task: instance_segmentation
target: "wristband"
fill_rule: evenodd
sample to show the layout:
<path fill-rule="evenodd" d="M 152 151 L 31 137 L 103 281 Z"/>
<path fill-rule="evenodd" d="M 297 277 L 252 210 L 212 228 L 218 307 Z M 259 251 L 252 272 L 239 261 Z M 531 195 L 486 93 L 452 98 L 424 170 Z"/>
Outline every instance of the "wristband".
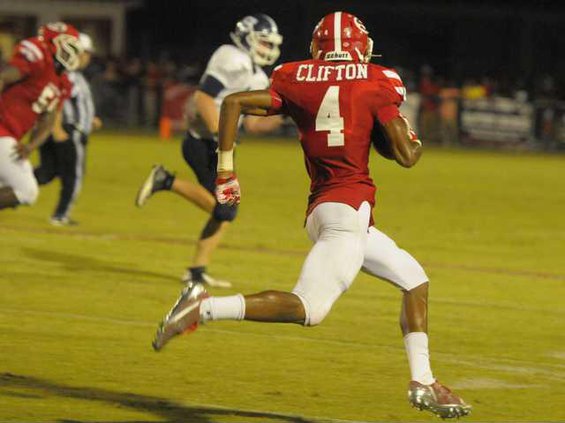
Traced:
<path fill-rule="evenodd" d="M 234 168 L 233 158 L 234 148 L 228 151 L 224 151 L 220 150 L 218 152 L 218 157 L 217 172 L 233 172 Z"/>

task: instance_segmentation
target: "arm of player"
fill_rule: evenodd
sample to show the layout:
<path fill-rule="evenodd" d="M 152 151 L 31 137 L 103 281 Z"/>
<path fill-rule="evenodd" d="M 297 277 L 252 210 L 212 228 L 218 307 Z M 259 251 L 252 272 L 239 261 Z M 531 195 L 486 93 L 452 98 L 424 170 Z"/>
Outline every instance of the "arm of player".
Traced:
<path fill-rule="evenodd" d="M 99 116 L 95 116 L 93 119 L 92 125 L 92 129 L 95 131 L 102 129 L 103 125 L 103 121 L 102 120 Z"/>
<path fill-rule="evenodd" d="M 283 117 L 279 115 L 262 117 L 258 116 L 247 116 L 243 122 L 244 127 L 247 132 L 251 134 L 260 134 L 265 133 L 272 132 L 278 129 L 282 125 L 284 121 Z"/>
<path fill-rule="evenodd" d="M 391 142 L 391 145 L 395 160 L 399 164 L 404 167 L 409 168 L 415 165 L 420 159 L 422 152 L 422 143 L 417 137 L 414 131 L 412 130 L 408 121 L 404 116 L 401 115 L 383 124 L 384 130 Z"/>
<path fill-rule="evenodd" d="M 57 115 L 57 110 L 53 110 L 53 111 L 40 115 L 32 132 L 28 144 L 21 142 L 16 144 L 16 154 L 19 159 L 27 159 L 33 150 L 34 150 L 44 143 L 53 130 L 53 126 Z"/>
<path fill-rule="evenodd" d="M 18 68 L 13 66 L 8 65 L 0 71 L 0 92 L 2 92 L 5 87 L 18 81 L 22 79 L 22 73 Z"/>
<path fill-rule="evenodd" d="M 56 112 L 52 131 L 53 139 L 57 142 L 63 142 L 69 139 L 69 135 L 63 127 L 62 120 L 63 122 L 62 115 L 62 110 L 58 109 Z"/>
<path fill-rule="evenodd" d="M 239 183 L 234 171 L 234 161 L 233 156 L 235 141 L 237 136 L 238 122 L 241 114 L 245 114 L 259 116 L 266 116 L 272 104 L 270 91 L 266 90 L 242 92 L 229 95 L 223 101 L 220 112 L 219 127 L 218 174 L 218 178 L 216 182 L 216 196 L 219 203 L 224 204 L 238 204 L 240 201 L 240 190 Z"/>

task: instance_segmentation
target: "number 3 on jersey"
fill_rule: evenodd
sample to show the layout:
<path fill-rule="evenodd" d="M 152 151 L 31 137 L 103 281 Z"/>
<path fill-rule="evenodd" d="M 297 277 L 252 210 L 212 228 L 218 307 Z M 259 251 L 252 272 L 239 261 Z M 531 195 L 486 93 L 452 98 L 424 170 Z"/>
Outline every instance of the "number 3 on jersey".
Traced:
<path fill-rule="evenodd" d="M 316 117 L 315 126 L 316 131 L 329 131 L 327 138 L 327 143 L 328 147 L 335 147 L 344 146 L 345 142 L 343 130 L 344 128 L 344 118 L 340 115 L 339 98 L 339 86 L 330 86 L 327 90 L 322 100 Z"/>

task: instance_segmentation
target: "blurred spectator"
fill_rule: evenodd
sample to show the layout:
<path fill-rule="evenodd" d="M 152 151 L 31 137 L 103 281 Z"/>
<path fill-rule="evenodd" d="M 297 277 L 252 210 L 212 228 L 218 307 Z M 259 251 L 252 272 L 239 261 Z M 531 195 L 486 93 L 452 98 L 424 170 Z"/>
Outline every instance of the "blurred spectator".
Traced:
<path fill-rule="evenodd" d="M 126 117 L 127 126 L 135 126 L 143 124 L 142 117 L 142 85 L 143 69 L 141 61 L 139 58 L 133 58 L 126 62 L 125 68 L 123 74 L 127 100 Z"/>
<path fill-rule="evenodd" d="M 545 73 L 534 79 L 512 80 L 506 73 L 488 77 L 479 75 L 467 78 L 463 84 L 455 84 L 453 75 L 447 75 L 446 81 L 436 76 L 430 66 L 422 66 L 419 75 L 411 69 L 397 68 L 408 91 L 408 99 L 403 106 L 403 113 L 410 116 L 410 120 L 425 140 L 445 145 L 458 144 L 460 100 L 473 100 L 501 96 L 521 101 L 536 101 L 538 132 L 545 134 L 541 138 L 553 139 L 560 130 L 563 104 L 558 102 L 564 96 L 554 77 Z M 172 129 L 181 130 L 185 123 L 179 116 L 180 111 L 171 110 L 171 99 L 174 98 L 173 104 L 180 105 L 182 97 L 188 95 L 198 82 L 202 68 L 193 61 L 188 65 L 176 62 L 164 52 L 159 60 L 145 62 L 135 57 L 118 61 L 114 58 L 96 58 L 84 73 L 91 83 L 97 109 L 108 124 L 132 127 L 144 126 L 156 129 L 162 117 L 171 117 Z"/>
<path fill-rule="evenodd" d="M 118 62 L 114 59 L 110 59 L 106 63 L 103 71 L 92 78 L 91 85 L 96 108 L 102 120 L 107 120 L 113 122 L 122 120 L 124 108 L 121 93 L 121 79 L 118 70 Z"/>
<path fill-rule="evenodd" d="M 158 121 L 159 105 L 159 97 L 161 85 L 162 72 L 156 62 L 151 61 L 147 63 L 144 81 L 144 90 L 143 103 L 145 115 L 144 118 L 144 124 L 147 126 L 156 126 Z"/>
<path fill-rule="evenodd" d="M 551 75 L 545 74 L 535 79 L 534 86 L 534 97 L 537 99 L 550 100 L 554 100 L 558 98 L 555 80 Z"/>
<path fill-rule="evenodd" d="M 440 142 L 440 120 L 438 108 L 439 106 L 439 98 L 440 86 L 434 77 L 432 68 L 428 65 L 421 68 L 421 77 L 419 86 L 419 90 L 421 97 L 421 102 L 419 128 L 423 139 L 432 142 Z"/>
<path fill-rule="evenodd" d="M 459 143 L 459 129 L 458 125 L 459 105 L 461 91 L 457 86 L 454 81 L 450 80 L 444 86 L 440 88 L 439 94 L 440 102 L 439 110 L 440 120 L 440 132 L 442 145 L 453 145 Z"/>
<path fill-rule="evenodd" d="M 485 98 L 488 96 L 488 91 L 486 86 L 480 83 L 475 79 L 467 79 L 464 83 L 462 89 L 462 97 L 467 100 L 473 100 Z"/>

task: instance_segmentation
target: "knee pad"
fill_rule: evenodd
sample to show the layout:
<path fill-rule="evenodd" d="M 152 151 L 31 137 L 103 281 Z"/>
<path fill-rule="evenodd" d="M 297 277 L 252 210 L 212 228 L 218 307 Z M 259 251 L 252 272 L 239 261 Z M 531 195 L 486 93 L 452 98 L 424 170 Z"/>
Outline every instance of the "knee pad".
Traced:
<path fill-rule="evenodd" d="M 232 206 L 225 204 L 221 204 L 217 203 L 215 207 L 212 215 L 214 219 L 221 222 L 225 221 L 230 222 L 235 219 L 237 214 L 238 206 Z"/>
<path fill-rule="evenodd" d="M 25 187 L 15 188 L 14 193 L 17 198 L 22 205 L 32 205 L 37 200 L 39 193 L 39 188 L 36 182 L 32 184 L 29 184 Z"/>
<path fill-rule="evenodd" d="M 329 298 L 314 298 L 310 296 L 308 297 L 303 295 L 296 292 L 292 292 L 297 295 L 302 302 L 305 310 L 305 320 L 303 324 L 305 326 L 315 326 L 321 323 L 324 319 L 329 313 L 335 301 Z"/>
<path fill-rule="evenodd" d="M 429 279 L 425 271 L 418 261 L 405 250 L 399 249 L 398 259 L 391 264 L 391 269 L 394 276 L 394 281 L 403 290 L 408 291 L 415 288 L 420 285 L 429 281 Z"/>

